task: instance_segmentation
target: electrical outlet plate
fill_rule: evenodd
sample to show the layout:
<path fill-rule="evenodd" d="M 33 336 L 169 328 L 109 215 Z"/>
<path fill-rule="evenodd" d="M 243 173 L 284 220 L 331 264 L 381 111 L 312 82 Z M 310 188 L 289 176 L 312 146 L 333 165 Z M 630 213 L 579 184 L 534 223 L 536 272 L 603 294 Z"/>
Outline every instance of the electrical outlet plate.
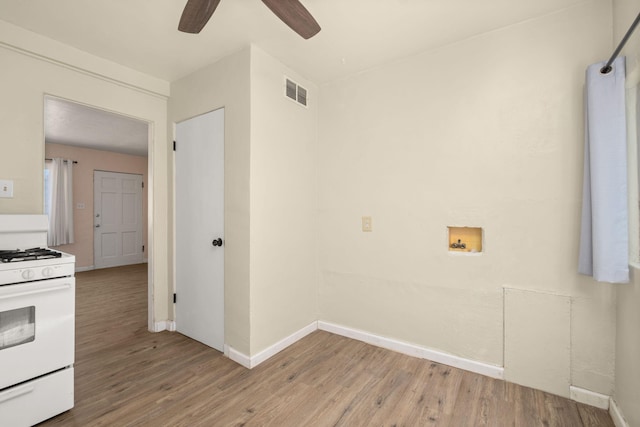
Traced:
<path fill-rule="evenodd" d="M 11 180 L 0 180 L 0 198 L 13 198 L 13 181 Z"/>
<path fill-rule="evenodd" d="M 363 216 L 362 219 L 362 231 L 365 232 L 372 232 L 372 217 L 368 216 Z"/>

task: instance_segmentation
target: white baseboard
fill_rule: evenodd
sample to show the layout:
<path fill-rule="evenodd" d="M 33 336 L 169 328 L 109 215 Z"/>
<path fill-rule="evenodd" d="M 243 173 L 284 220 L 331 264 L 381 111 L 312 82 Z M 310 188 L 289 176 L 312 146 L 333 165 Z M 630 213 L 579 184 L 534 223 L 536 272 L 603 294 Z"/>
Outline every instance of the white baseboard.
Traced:
<path fill-rule="evenodd" d="M 609 413 L 616 427 L 630 427 L 626 421 L 623 415 L 621 410 L 613 398 L 610 398 Z"/>
<path fill-rule="evenodd" d="M 248 356 L 225 344 L 224 349 L 225 356 L 248 369 L 252 369 L 306 336 L 318 329 L 377 346 L 418 358 L 429 360 L 497 379 L 504 379 L 504 368 L 430 349 L 425 347 L 389 338 L 323 321 L 312 322 L 312 323 L 253 356 Z M 614 400 L 609 396 L 574 386 L 570 386 L 570 396 L 572 400 L 602 409 L 608 409 L 616 427 L 629 427 Z M 159 332 L 164 330 L 176 331 L 175 321 L 161 321 L 155 323 L 154 332 Z"/>
<path fill-rule="evenodd" d="M 598 393 L 585 389 L 573 386 L 570 386 L 570 398 L 575 401 L 581 403 L 596 407 L 605 410 L 609 409 L 610 400 L 610 396 Z"/>
<path fill-rule="evenodd" d="M 77 267 L 75 268 L 75 272 L 81 272 L 94 270 L 96 269 L 94 265 L 90 265 L 90 266 L 81 267 Z M 144 258 L 146 259 L 143 259 L 142 263 L 148 263 L 148 259 Z M 131 265 L 129 264 L 124 264 L 127 265 Z"/>
<path fill-rule="evenodd" d="M 176 330 L 175 321 L 166 320 L 164 321 L 159 321 L 154 323 L 152 332 L 159 332 L 167 330 L 168 331 L 174 331 Z"/>
<path fill-rule="evenodd" d="M 227 345 L 225 345 L 225 354 L 228 358 L 244 367 L 248 369 L 252 369 L 251 361 L 250 357 L 242 353 Z"/>
<path fill-rule="evenodd" d="M 252 369 L 276 354 L 303 338 L 318 329 L 317 322 L 314 322 L 267 348 L 253 356 L 248 356 L 238 351 L 227 345 L 225 345 L 225 354 L 232 360 L 249 369 Z"/>
<path fill-rule="evenodd" d="M 401 341 L 380 336 L 366 332 L 322 321 L 318 321 L 318 329 L 361 341 L 377 346 L 415 357 L 429 360 L 494 378 L 499 379 L 504 379 L 504 368 L 499 366 L 492 365 L 460 357 Z"/>

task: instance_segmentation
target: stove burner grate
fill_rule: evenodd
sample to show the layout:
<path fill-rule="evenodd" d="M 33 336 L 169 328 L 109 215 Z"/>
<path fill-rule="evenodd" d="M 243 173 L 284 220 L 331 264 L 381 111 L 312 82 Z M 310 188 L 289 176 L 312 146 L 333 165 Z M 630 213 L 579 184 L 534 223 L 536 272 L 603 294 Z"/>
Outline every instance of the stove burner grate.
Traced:
<path fill-rule="evenodd" d="M 20 250 L 0 250 L 0 261 L 4 263 L 17 262 L 42 259 L 61 258 L 62 253 L 49 249 L 43 248 L 30 248 L 32 249 Z"/>

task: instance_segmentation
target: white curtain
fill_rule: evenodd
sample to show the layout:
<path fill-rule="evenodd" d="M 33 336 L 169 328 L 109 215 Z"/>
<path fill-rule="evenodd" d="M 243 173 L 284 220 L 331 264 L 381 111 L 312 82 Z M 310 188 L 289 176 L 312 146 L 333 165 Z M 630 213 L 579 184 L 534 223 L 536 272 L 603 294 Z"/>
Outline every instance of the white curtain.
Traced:
<path fill-rule="evenodd" d="M 625 57 L 619 57 L 613 64 L 613 70 L 606 74 L 599 72 L 605 63 L 600 63 L 589 66 L 586 73 L 585 143 L 582 220 L 578 271 L 599 281 L 615 283 L 629 283 L 628 252 L 627 152 L 625 108 Z"/>
<path fill-rule="evenodd" d="M 73 199 L 72 195 L 73 179 L 73 161 L 69 159 L 53 158 L 51 162 L 47 165 L 49 176 L 50 196 L 49 219 L 48 246 L 56 246 L 67 244 L 74 243 L 73 216 Z"/>

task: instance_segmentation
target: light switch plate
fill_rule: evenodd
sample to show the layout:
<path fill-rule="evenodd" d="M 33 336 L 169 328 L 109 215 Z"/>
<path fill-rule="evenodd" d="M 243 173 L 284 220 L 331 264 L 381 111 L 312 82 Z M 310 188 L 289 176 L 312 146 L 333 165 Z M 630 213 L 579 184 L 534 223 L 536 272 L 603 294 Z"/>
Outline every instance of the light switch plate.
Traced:
<path fill-rule="evenodd" d="M 370 216 L 363 216 L 362 219 L 362 231 L 365 232 L 371 232 L 372 230 L 372 217 Z"/>
<path fill-rule="evenodd" d="M 0 180 L 0 198 L 13 198 L 13 181 L 11 180 Z"/>

